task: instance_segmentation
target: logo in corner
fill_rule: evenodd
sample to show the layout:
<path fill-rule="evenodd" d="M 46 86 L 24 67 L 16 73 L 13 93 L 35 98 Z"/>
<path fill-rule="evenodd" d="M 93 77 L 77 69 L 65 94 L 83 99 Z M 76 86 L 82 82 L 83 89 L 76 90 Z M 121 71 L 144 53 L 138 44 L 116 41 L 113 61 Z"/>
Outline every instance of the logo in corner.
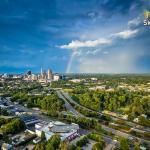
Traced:
<path fill-rule="evenodd" d="M 145 17 L 144 22 L 144 26 L 150 26 L 150 11 L 145 10 L 144 13 L 144 19 Z"/>

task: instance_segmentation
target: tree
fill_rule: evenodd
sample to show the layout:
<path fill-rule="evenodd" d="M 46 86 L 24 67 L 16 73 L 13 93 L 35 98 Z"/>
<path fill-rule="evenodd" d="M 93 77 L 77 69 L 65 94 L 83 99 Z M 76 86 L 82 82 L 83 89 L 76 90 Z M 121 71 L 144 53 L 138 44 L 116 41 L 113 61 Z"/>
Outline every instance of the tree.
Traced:
<path fill-rule="evenodd" d="M 0 115 L 3 115 L 8 116 L 9 114 L 7 110 L 0 107 Z"/>
<path fill-rule="evenodd" d="M 105 143 L 101 135 L 95 133 L 91 133 L 87 135 L 88 138 L 95 141 L 100 142 L 101 142 L 101 143 L 104 147 Z"/>
<path fill-rule="evenodd" d="M 92 148 L 92 150 L 103 150 L 103 146 L 101 142 L 98 142 L 94 144 Z"/>
<path fill-rule="evenodd" d="M 150 120 L 145 118 L 146 117 L 140 116 L 139 118 L 139 122 L 140 124 L 145 126 L 150 127 Z"/>
<path fill-rule="evenodd" d="M 0 131 L 4 134 L 14 134 L 19 132 L 25 129 L 25 123 L 21 120 L 18 118 L 14 118 L 16 119 L 11 119 L 10 122 L 7 123 L 0 128 Z"/>
<path fill-rule="evenodd" d="M 37 144 L 34 149 L 35 150 L 45 150 L 45 144 L 46 143 L 42 142 L 38 144 Z"/>
<path fill-rule="evenodd" d="M 120 149 L 123 150 L 129 150 L 128 140 L 125 138 L 120 138 Z"/>
<path fill-rule="evenodd" d="M 46 146 L 46 150 L 56 150 L 52 144 L 50 143 L 49 142 Z"/>
<path fill-rule="evenodd" d="M 60 145 L 60 150 L 67 150 L 68 148 L 68 143 L 66 142 L 61 142 Z"/>
<path fill-rule="evenodd" d="M 78 146 L 76 149 L 77 150 L 82 150 L 82 148 Z"/>
<path fill-rule="evenodd" d="M 69 148 L 67 149 L 72 150 L 76 150 L 76 146 L 73 144 L 69 145 Z"/>
<path fill-rule="evenodd" d="M 87 144 L 85 143 L 88 143 L 88 138 L 86 136 L 82 137 L 79 141 L 77 141 L 76 145 L 81 147 Z"/>
<path fill-rule="evenodd" d="M 102 128 L 100 124 L 97 124 L 95 128 L 97 130 L 95 131 L 101 132 L 102 130 Z"/>
<path fill-rule="evenodd" d="M 61 140 L 59 135 L 56 134 L 54 135 L 48 140 L 48 144 L 47 144 L 49 148 L 51 144 L 51 149 L 53 146 L 54 149 L 58 149 L 60 144 L 60 142 Z"/>
<path fill-rule="evenodd" d="M 41 140 L 44 141 L 46 140 L 45 133 L 46 132 L 42 131 L 41 136 Z"/>
<path fill-rule="evenodd" d="M 140 150 L 139 144 L 137 143 L 135 143 L 134 148 L 134 150 Z"/>

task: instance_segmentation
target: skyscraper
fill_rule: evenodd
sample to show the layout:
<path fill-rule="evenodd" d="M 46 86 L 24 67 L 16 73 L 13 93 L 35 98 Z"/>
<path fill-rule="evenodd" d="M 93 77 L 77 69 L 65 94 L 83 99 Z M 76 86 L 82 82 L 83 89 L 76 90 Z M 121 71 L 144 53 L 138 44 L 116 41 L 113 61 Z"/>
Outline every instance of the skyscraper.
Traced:
<path fill-rule="evenodd" d="M 43 70 L 41 66 L 41 77 L 43 74 Z"/>
<path fill-rule="evenodd" d="M 48 69 L 47 75 L 47 79 L 50 80 L 54 79 L 53 78 L 52 70 Z"/>

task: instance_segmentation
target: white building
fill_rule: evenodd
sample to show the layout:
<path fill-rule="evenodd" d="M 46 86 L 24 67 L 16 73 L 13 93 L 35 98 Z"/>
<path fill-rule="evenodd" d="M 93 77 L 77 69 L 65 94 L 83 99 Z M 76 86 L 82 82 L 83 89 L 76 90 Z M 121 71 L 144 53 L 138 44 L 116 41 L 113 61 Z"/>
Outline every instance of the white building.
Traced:
<path fill-rule="evenodd" d="M 11 78 L 15 79 L 19 79 L 23 76 L 19 75 L 13 75 L 13 77 Z"/>
<path fill-rule="evenodd" d="M 56 81 L 58 81 L 60 79 L 60 75 L 56 74 L 53 76 L 53 80 Z"/>
<path fill-rule="evenodd" d="M 38 75 L 32 74 L 31 75 L 31 79 L 33 80 L 37 80 L 38 79 L 37 76 Z"/>
<path fill-rule="evenodd" d="M 73 80 L 68 80 L 74 83 L 79 83 L 83 80 L 79 79 L 71 79 Z"/>
<path fill-rule="evenodd" d="M 24 78 L 25 81 L 34 81 L 38 79 L 37 75 L 33 74 L 29 75 L 25 75 Z"/>
<path fill-rule="evenodd" d="M 79 135 L 78 134 L 79 127 L 78 125 L 73 123 L 71 124 L 67 124 L 57 121 L 51 121 L 50 123 L 44 122 L 39 123 L 35 124 L 35 131 L 37 135 L 37 136 L 41 137 L 42 130 L 45 134 L 45 136 L 47 140 L 51 138 L 51 136 L 52 136 L 57 133 L 59 134 L 62 141 L 66 141 L 64 140 L 70 141 Z"/>
<path fill-rule="evenodd" d="M 94 78 L 91 78 L 92 81 L 97 81 L 99 79 L 92 77 Z"/>
<path fill-rule="evenodd" d="M 5 143 L 3 143 L 1 149 L 4 150 L 13 150 L 13 149 L 12 145 Z"/>
<path fill-rule="evenodd" d="M 90 87 L 89 90 L 105 90 L 105 85 L 101 85 L 101 86 Z"/>
<path fill-rule="evenodd" d="M 139 118 L 134 118 L 133 122 L 139 123 L 137 122 L 139 122 Z"/>

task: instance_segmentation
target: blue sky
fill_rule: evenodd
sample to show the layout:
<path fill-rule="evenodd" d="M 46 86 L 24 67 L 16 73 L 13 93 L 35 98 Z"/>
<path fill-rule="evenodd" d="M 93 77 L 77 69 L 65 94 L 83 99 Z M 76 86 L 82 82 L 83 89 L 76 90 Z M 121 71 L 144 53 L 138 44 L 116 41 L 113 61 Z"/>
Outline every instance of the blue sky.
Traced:
<path fill-rule="evenodd" d="M 126 1 L 118 0 L 0 0 L 0 73 L 8 72 L 9 73 L 23 73 L 30 69 L 34 72 L 40 72 L 41 65 L 45 69 L 51 68 L 54 72 L 97 73 L 150 73 L 150 51 L 149 47 L 150 39 L 150 27 L 143 26 L 143 14 L 144 10 L 150 10 L 150 0 L 124 0 Z"/>

